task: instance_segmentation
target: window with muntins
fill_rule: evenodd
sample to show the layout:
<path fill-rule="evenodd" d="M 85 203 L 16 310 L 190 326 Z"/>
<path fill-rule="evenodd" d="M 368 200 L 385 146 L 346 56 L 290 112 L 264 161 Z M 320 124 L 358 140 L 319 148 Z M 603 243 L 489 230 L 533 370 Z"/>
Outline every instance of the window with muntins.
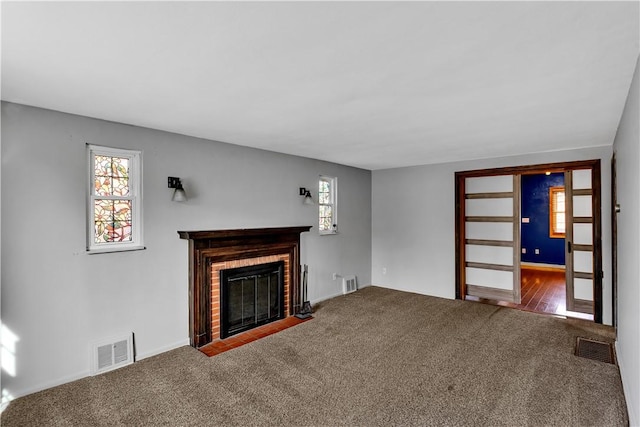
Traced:
<path fill-rule="evenodd" d="M 141 152 L 137 151 L 111 148 L 92 145 L 88 145 L 89 171 L 88 229 L 87 250 L 91 253 L 108 252 L 143 249 L 141 216 L 142 204 L 141 195 L 142 191 L 141 174 Z"/>
<path fill-rule="evenodd" d="M 549 210 L 550 214 L 550 238 L 565 238 L 566 227 L 565 224 L 565 194 L 564 187 L 558 186 L 560 187 L 550 187 L 549 192 L 549 200 L 550 206 Z"/>
<path fill-rule="evenodd" d="M 333 234 L 337 233 L 337 178 L 331 177 L 321 176 L 319 180 L 319 191 L 318 195 L 319 215 L 319 234 Z"/>

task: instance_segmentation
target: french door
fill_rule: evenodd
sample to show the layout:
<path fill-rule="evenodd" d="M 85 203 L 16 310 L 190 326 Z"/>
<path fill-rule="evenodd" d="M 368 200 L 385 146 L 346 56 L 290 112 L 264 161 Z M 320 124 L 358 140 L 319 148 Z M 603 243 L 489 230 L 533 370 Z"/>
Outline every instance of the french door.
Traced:
<path fill-rule="evenodd" d="M 577 312 L 593 314 L 595 322 L 602 323 L 602 292 L 600 198 L 600 160 L 586 161 L 456 172 L 456 299 L 465 299 L 469 296 L 519 304 L 521 300 L 520 266 L 521 252 L 520 236 L 521 176 L 525 174 L 533 174 L 549 172 L 565 172 L 566 227 L 565 242 L 567 310 Z"/>
<path fill-rule="evenodd" d="M 520 210 L 520 174 L 471 177 L 464 179 L 465 216 L 465 261 L 466 295 L 496 300 L 520 303 L 520 257 L 519 230 L 516 229 L 519 224 Z"/>
<path fill-rule="evenodd" d="M 599 170 L 589 169 L 577 169 L 565 171 L 566 233 L 565 237 L 566 289 L 566 307 L 567 311 L 595 314 L 596 287 L 595 283 L 596 275 L 600 280 L 602 275 L 596 255 L 594 242 L 600 243 L 600 239 L 594 238 L 599 235 L 600 220 L 596 221 L 594 217 L 594 189 L 596 178 L 599 184 Z"/>

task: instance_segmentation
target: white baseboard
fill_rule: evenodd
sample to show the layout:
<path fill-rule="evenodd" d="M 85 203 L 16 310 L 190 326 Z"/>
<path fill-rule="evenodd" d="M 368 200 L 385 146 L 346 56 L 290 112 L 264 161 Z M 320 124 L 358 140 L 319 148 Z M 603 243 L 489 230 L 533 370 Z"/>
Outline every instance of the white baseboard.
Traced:
<path fill-rule="evenodd" d="M 172 350 L 186 345 L 190 345 L 189 337 L 185 339 L 181 340 L 172 344 L 161 347 L 145 353 L 136 354 L 135 361 L 141 360 L 150 357 Z"/>
<path fill-rule="evenodd" d="M 455 300 L 455 293 L 452 292 L 450 295 L 443 295 L 431 293 L 428 293 L 421 289 L 416 289 L 394 286 L 387 284 L 373 284 L 369 286 L 374 286 L 387 289 L 395 290 L 403 292 L 411 293 L 419 295 L 431 296 L 433 297 L 451 300 Z"/>
<path fill-rule="evenodd" d="M 343 295 L 342 292 L 340 292 L 338 293 L 326 296 L 321 297 L 310 301 L 310 302 L 312 306 L 318 303 Z"/>
<path fill-rule="evenodd" d="M 336 297 L 344 295 L 341 291 L 337 293 L 325 296 L 315 299 L 311 300 L 310 302 L 312 306 L 316 304 Z M 361 289 L 366 287 L 371 286 L 370 284 L 364 285 L 358 284 L 358 289 Z"/>
<path fill-rule="evenodd" d="M 35 386 L 26 388 L 21 390 L 11 390 L 11 395 L 9 400 L 4 395 L 0 404 L 0 413 L 10 404 L 11 400 L 51 388 L 88 377 L 91 376 L 90 370 L 86 370 L 76 374 L 64 377 L 51 381 L 44 382 Z M 136 355 L 135 361 L 141 360 L 153 356 L 190 344 L 188 337 L 175 343 L 154 349 L 154 350 Z"/>
<path fill-rule="evenodd" d="M 11 400 L 48 389 L 71 382 L 79 380 L 90 376 L 90 371 L 86 369 L 86 371 L 73 375 L 60 378 L 55 380 L 42 383 L 32 387 L 28 387 L 22 390 L 11 390 L 11 395 L 9 401 L 3 395 L 2 399 L 1 410 L 3 410 L 10 404 Z"/>
<path fill-rule="evenodd" d="M 618 342 L 616 339 L 615 344 L 616 357 L 620 374 L 622 380 L 623 390 L 627 406 L 627 410 L 629 419 L 629 427 L 640 427 L 640 414 L 635 412 L 640 409 L 640 406 L 634 406 L 634 402 L 630 402 L 630 395 L 629 391 L 628 380 L 625 380 L 626 376 L 624 374 L 625 370 L 624 365 L 624 361 L 620 359 L 620 354 L 618 346 Z"/>

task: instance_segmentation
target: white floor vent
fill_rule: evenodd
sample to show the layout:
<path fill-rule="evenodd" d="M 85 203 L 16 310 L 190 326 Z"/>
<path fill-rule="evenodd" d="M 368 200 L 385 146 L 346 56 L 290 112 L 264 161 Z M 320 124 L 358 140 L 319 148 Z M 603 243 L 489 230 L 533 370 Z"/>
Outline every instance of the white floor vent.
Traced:
<path fill-rule="evenodd" d="M 347 276 L 343 277 L 343 294 L 347 294 L 353 292 L 357 290 L 357 279 L 355 275 L 350 275 L 352 276 Z"/>
<path fill-rule="evenodd" d="M 92 359 L 91 370 L 91 374 L 95 375 L 110 371 L 133 363 L 133 334 L 129 333 L 93 342 L 91 346 L 91 355 Z"/>

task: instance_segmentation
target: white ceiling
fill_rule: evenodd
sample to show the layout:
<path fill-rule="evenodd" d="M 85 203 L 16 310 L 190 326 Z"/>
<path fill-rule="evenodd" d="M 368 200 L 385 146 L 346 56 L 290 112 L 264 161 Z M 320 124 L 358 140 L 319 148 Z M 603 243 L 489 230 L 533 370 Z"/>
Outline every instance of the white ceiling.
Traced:
<path fill-rule="evenodd" d="M 373 170 L 377 169 L 612 144 L 639 52 L 639 2 L 160 2 L 70 2 L 18 3 L 2 2 L 2 96 L 3 100 L 231 143 L 331 161 Z"/>

